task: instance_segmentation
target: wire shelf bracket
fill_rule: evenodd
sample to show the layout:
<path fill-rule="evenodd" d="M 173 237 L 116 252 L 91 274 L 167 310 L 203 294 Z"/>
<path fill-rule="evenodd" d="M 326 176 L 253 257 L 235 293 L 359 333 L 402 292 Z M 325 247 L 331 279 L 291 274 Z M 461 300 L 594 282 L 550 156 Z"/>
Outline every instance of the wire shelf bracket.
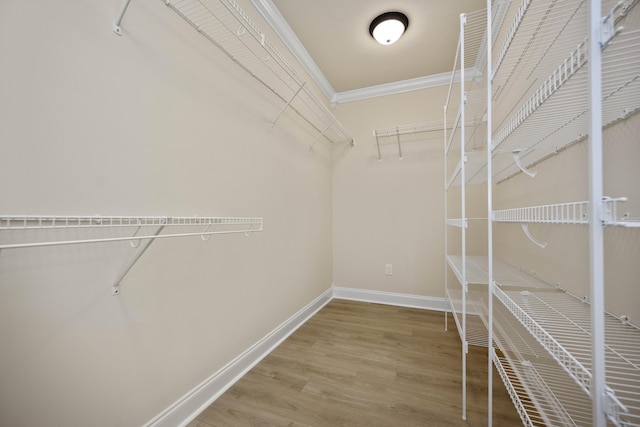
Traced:
<path fill-rule="evenodd" d="M 528 176 L 532 178 L 534 178 L 537 174 L 537 172 L 532 171 L 528 170 L 525 166 L 523 166 L 520 160 L 520 154 L 521 150 L 513 150 L 512 152 L 514 161 L 520 170 Z"/>
<path fill-rule="evenodd" d="M 546 248 L 547 244 L 546 242 L 543 242 L 533 237 L 528 227 L 528 225 L 530 224 L 522 222 L 524 223 L 520 223 L 522 229 L 524 233 L 528 239 L 539 247 L 543 249 Z"/>
<path fill-rule="evenodd" d="M 121 37 L 122 33 L 121 24 L 127 9 L 129 5 L 131 0 L 123 0 L 120 10 L 118 15 L 113 23 L 112 28 L 113 32 Z"/>
<path fill-rule="evenodd" d="M 119 242 L 129 242 L 130 246 L 137 250 L 132 258 L 118 275 L 112 285 L 112 295 L 118 295 L 120 291 L 120 284 L 129 272 L 152 243 L 157 239 L 166 238 L 200 236 L 203 241 L 209 240 L 212 235 L 243 233 L 249 238 L 254 232 L 263 231 L 263 218 L 213 217 L 157 217 L 101 216 L 42 216 L 9 215 L 0 217 L 0 232 L 5 233 L 9 231 L 63 230 L 68 229 L 135 229 L 131 236 L 117 236 L 68 240 L 40 241 L 0 244 L 0 251 L 7 249 L 29 248 L 94 243 Z M 189 231 L 161 234 L 164 228 L 171 227 L 206 227 L 201 231 Z M 140 235 L 138 234 L 143 227 L 152 231 Z M 211 227 L 219 227 L 212 231 Z"/>

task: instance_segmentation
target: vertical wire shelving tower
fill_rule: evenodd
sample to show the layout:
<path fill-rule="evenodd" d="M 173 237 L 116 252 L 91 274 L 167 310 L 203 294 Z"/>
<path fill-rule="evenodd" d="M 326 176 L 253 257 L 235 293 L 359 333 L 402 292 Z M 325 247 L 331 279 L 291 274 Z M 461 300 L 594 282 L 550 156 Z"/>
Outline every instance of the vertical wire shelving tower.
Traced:
<path fill-rule="evenodd" d="M 466 203 L 467 195 L 467 185 L 484 183 L 484 177 L 480 172 L 484 165 L 485 150 L 486 104 L 482 71 L 484 63 L 486 44 L 486 11 L 460 15 L 460 35 L 447 98 L 444 109 L 445 241 L 445 293 L 447 300 L 445 315 L 445 329 L 448 329 L 448 312 L 451 310 L 462 344 L 462 418 L 466 420 L 466 360 L 469 344 L 486 346 L 487 334 L 481 315 L 483 311 L 480 300 L 470 297 L 470 287 L 482 283 L 476 278 L 486 269 L 467 246 L 467 229 L 470 223 L 477 223 L 480 218 L 470 218 Z M 458 109 L 452 121 L 448 119 L 453 111 L 450 107 L 458 105 Z M 456 280 L 448 280 L 449 272 L 454 273 Z"/>
<path fill-rule="evenodd" d="M 495 41 L 488 50 L 489 104 L 489 138 L 487 164 L 489 219 L 489 266 L 497 266 L 493 256 L 494 243 L 492 229 L 494 223 L 520 223 L 526 236 L 543 249 L 546 243 L 535 240 L 528 230 L 528 223 L 543 223 L 555 227 L 589 227 L 588 297 L 583 299 L 521 270 L 517 276 L 504 276 L 498 271 L 489 270 L 489 336 L 493 338 L 489 347 L 489 384 L 494 365 L 505 385 L 525 426 L 551 425 L 640 426 L 640 329 L 622 318 L 605 312 L 604 235 L 607 227 L 624 227 L 637 234 L 639 222 L 618 216 L 618 204 L 627 198 L 604 197 L 603 129 L 640 111 L 640 11 L 635 0 L 615 1 L 603 0 L 552 2 L 520 1 L 488 1 L 488 7 L 507 7 L 509 11 L 503 25 L 495 19 L 490 32 Z M 583 201 L 493 210 L 494 185 L 520 173 L 536 176 L 530 169 L 570 146 L 583 141 L 588 144 L 588 200 Z M 514 289 L 515 281 L 529 283 L 528 289 Z M 548 259 L 548 263 L 559 263 L 563 260 Z M 489 426 L 493 418 L 489 406 Z"/>

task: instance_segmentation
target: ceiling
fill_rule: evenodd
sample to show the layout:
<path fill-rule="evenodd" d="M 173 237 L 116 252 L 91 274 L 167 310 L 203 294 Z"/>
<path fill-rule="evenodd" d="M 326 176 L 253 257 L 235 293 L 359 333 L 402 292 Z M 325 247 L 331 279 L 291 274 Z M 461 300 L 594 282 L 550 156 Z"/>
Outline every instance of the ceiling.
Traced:
<path fill-rule="evenodd" d="M 448 83 L 458 41 L 460 13 L 481 10 L 486 4 L 486 0 L 305 0 L 253 0 L 251 1 L 283 40 L 329 98 L 336 102 L 371 96 L 380 91 L 387 93 Z M 385 46 L 379 44 L 369 35 L 369 24 L 377 15 L 390 11 L 401 11 L 409 17 L 408 30 L 396 44 Z"/>

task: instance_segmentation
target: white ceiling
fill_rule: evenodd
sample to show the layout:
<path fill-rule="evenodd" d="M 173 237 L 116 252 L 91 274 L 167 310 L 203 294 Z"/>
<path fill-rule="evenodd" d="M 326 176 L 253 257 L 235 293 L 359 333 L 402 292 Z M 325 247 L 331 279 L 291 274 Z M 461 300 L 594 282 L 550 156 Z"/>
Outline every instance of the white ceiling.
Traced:
<path fill-rule="evenodd" d="M 356 98 L 375 89 L 385 88 L 386 93 L 447 83 L 454 59 L 459 30 L 459 13 L 481 10 L 486 4 L 485 0 L 253 0 L 252 2 L 292 51 L 329 98 L 337 102 L 351 94 Z M 385 46 L 379 44 L 369 35 L 369 24 L 377 15 L 390 11 L 401 11 L 409 17 L 408 29 L 401 39 L 393 45 Z"/>

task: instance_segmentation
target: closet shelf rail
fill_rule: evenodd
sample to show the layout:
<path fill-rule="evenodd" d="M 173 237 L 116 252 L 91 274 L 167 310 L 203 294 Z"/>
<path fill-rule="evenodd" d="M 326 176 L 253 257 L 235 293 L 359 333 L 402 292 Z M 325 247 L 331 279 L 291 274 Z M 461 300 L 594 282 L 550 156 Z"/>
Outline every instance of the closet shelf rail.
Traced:
<path fill-rule="evenodd" d="M 127 236 L 102 237 L 98 238 L 20 243 L 0 244 L 0 250 L 7 249 L 65 245 L 74 244 L 128 241 L 132 242 L 132 246 L 137 247 L 139 241 L 163 238 L 195 236 L 200 236 L 206 241 L 211 235 L 218 234 L 247 233 L 262 231 L 263 227 L 263 218 L 224 217 L 178 217 L 156 216 L 47 216 L 22 215 L 6 215 L 0 217 L 0 232 L 15 230 L 85 229 L 90 228 L 135 228 L 134 234 Z M 201 231 L 186 232 L 163 234 L 150 234 L 140 235 L 136 234 L 144 227 L 166 228 L 172 226 L 193 226 L 206 227 Z"/>
<path fill-rule="evenodd" d="M 434 137 L 439 137 L 439 133 L 444 130 L 445 124 L 443 120 L 437 120 L 429 122 L 376 129 L 373 130 L 373 135 L 376 139 L 376 143 L 378 155 L 378 160 L 382 160 L 382 155 L 381 146 L 387 144 L 397 145 L 398 155 L 401 160 L 403 156 L 402 151 L 402 143 L 415 142 L 423 142 L 430 138 L 430 133 Z M 434 136 L 432 133 L 436 133 Z"/>
<path fill-rule="evenodd" d="M 589 201 L 576 202 L 536 206 L 524 207 L 501 210 L 497 210 L 493 212 L 493 221 L 500 222 L 531 223 L 564 224 L 589 224 Z M 607 197 L 602 201 L 601 218 L 604 225 L 630 227 L 636 227 L 640 226 L 640 222 L 618 216 L 619 203 L 627 201 L 626 197 L 614 198 Z"/>
<path fill-rule="evenodd" d="M 244 233 L 248 238 L 254 232 L 263 231 L 263 218 L 227 217 L 177 217 L 155 216 L 62 216 L 5 215 L 0 217 L 0 237 L 11 231 L 20 231 L 41 237 L 40 230 L 61 232 L 65 230 L 76 230 L 81 229 L 89 234 L 94 234 L 87 229 L 109 230 L 120 229 L 119 235 L 104 237 L 47 241 L 40 240 L 33 242 L 0 244 L 0 250 L 5 249 L 44 247 L 76 244 L 113 242 L 128 241 L 135 252 L 113 282 L 111 294 L 115 296 L 120 294 L 120 285 L 128 273 L 147 249 L 156 239 L 180 237 L 200 236 L 202 240 L 209 240 L 212 235 L 225 234 Z M 166 227 L 177 227 L 179 231 L 165 234 L 161 234 Z M 193 227 L 200 227 L 201 231 L 185 231 Z M 123 232 L 129 230 L 133 231 L 124 237 Z"/>
<path fill-rule="evenodd" d="M 283 102 L 283 107 L 271 122 L 275 123 L 286 109 L 292 110 L 319 133 L 310 148 L 321 138 L 325 138 L 332 143 L 347 143 L 353 146 L 353 140 L 326 105 L 317 97 L 309 86 L 296 71 L 288 60 L 278 51 L 267 37 L 234 0 L 165 0 L 166 4 L 207 39 L 252 76 L 265 86 Z"/>

